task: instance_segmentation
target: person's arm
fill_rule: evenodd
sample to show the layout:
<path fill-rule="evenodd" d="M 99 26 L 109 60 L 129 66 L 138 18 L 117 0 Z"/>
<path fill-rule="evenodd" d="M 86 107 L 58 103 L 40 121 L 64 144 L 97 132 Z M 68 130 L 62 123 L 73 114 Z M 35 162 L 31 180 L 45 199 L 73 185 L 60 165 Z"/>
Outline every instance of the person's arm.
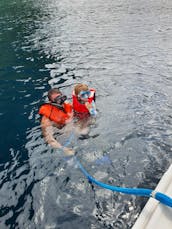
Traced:
<path fill-rule="evenodd" d="M 67 155 L 73 155 L 74 153 L 74 151 L 73 150 L 66 147 L 63 147 L 54 137 L 54 133 L 52 123 L 47 117 L 43 116 L 41 122 L 41 124 L 42 132 L 46 142 L 54 148 L 58 149 L 62 149 Z"/>

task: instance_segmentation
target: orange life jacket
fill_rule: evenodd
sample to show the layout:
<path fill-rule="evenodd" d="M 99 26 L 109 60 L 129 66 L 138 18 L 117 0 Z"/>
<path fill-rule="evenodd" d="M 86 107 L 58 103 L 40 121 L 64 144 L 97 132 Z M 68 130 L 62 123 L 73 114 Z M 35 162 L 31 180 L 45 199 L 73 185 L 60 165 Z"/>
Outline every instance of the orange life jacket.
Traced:
<path fill-rule="evenodd" d="M 80 103 L 77 97 L 73 91 L 72 100 L 73 98 L 73 108 L 75 115 L 81 118 L 84 117 L 90 116 L 90 115 L 89 111 L 85 105 L 85 104 Z M 92 101 L 95 101 L 95 89 L 90 89 L 90 93 L 91 92 L 89 99 L 88 97 L 88 101 L 91 105 Z"/>
<path fill-rule="evenodd" d="M 53 121 L 58 124 L 61 125 L 65 125 L 66 121 L 70 119 L 72 111 L 72 105 L 68 103 L 64 103 L 63 106 L 64 106 L 64 110 L 63 110 L 52 104 L 48 103 L 46 105 L 46 103 L 42 105 L 41 106 L 39 110 L 39 114 L 44 116 L 48 118 L 52 121 Z"/>

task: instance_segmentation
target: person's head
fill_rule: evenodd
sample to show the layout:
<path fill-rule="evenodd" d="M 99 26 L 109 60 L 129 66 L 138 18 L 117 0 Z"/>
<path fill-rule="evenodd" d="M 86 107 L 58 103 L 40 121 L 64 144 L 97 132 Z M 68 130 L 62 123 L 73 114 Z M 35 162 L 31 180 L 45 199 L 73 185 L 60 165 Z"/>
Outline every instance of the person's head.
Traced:
<path fill-rule="evenodd" d="M 53 88 L 49 90 L 48 93 L 48 97 L 49 101 L 53 103 L 57 103 L 58 105 L 62 105 L 67 98 L 64 94 L 63 96 L 61 92 L 58 88 Z"/>
<path fill-rule="evenodd" d="M 88 86 L 86 84 L 82 84 L 81 83 L 77 84 L 74 88 L 75 95 L 80 99 L 83 100 L 87 100 L 90 94 L 90 92 Z"/>

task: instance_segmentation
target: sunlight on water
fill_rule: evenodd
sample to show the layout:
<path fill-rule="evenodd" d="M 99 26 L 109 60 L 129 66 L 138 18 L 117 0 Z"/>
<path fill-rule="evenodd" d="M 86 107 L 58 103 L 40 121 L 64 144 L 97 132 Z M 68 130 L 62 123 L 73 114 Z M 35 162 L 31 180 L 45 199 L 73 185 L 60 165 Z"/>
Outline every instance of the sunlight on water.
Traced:
<path fill-rule="evenodd" d="M 1 12 L 0 23 L 2 29 L 0 36 L 2 43 L 1 52 L 3 56 L 0 71 L 2 81 L 0 95 L 4 99 L 1 105 L 1 124 L 3 136 L 1 141 L 2 155 L 0 175 L 1 179 L 0 187 L 1 205 L 0 214 L 1 220 L 0 224 L 2 228 L 67 228 L 108 228 L 127 229 L 132 227 L 146 201 L 145 198 L 113 193 L 90 184 L 80 171 L 74 160 L 64 157 L 62 153 L 53 149 L 45 143 L 41 132 L 40 119 L 38 112 L 39 106 L 46 101 L 47 91 L 53 86 L 59 87 L 70 99 L 73 86 L 79 82 L 83 82 L 96 89 L 96 102 L 98 110 L 98 117 L 90 132 L 90 138 L 84 140 L 76 138 L 70 143 L 77 151 L 77 156 L 89 173 L 97 179 L 111 185 L 134 187 L 154 188 L 165 171 L 171 163 L 172 141 L 172 92 L 171 88 L 172 76 L 172 46 L 171 39 L 172 31 L 171 2 L 167 1 L 162 5 L 162 1 L 112 0 L 85 1 L 69 0 L 59 1 L 49 0 L 23 1 L 0 3 Z M 63 144 L 69 137 L 63 134 L 59 138 Z M 19 10 L 13 11 L 14 5 Z"/>

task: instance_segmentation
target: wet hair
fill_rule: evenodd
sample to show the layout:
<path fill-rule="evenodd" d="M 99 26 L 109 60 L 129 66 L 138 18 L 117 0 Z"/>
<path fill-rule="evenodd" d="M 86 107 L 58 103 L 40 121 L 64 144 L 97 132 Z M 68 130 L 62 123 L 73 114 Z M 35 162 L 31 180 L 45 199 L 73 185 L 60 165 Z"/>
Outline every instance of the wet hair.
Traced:
<path fill-rule="evenodd" d="M 57 88 L 53 88 L 48 91 L 48 95 L 47 95 L 49 100 L 52 101 L 52 95 L 55 94 L 62 94 L 60 90 Z"/>
<path fill-rule="evenodd" d="M 85 84 L 80 83 L 78 84 L 74 87 L 75 96 L 76 95 L 77 96 L 81 91 L 85 91 L 89 90 L 88 86 Z"/>

